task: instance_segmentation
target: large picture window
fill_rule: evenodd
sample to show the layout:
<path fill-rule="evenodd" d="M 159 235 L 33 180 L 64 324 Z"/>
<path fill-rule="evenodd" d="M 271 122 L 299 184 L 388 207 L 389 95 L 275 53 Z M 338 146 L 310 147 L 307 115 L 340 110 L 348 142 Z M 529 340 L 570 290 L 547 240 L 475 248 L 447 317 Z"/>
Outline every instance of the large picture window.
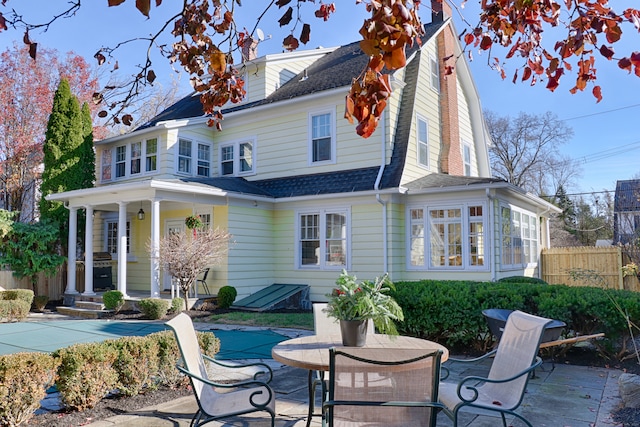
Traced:
<path fill-rule="evenodd" d="M 316 212 L 307 212 L 298 214 L 298 268 L 335 269 L 348 268 L 349 262 L 348 255 L 349 237 L 349 215 L 347 210 L 325 210 Z"/>
<path fill-rule="evenodd" d="M 456 206 L 439 207 L 417 206 L 408 208 L 408 269 L 469 269 L 486 270 L 486 255 L 485 232 L 487 219 L 485 213 L 485 208 L 482 203 Z"/>

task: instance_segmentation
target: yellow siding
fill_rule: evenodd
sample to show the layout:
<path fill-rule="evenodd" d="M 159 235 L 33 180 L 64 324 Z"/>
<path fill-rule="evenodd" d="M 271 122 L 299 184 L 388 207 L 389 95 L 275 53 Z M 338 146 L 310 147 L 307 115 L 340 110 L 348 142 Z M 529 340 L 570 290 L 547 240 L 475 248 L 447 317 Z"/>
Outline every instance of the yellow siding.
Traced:
<path fill-rule="evenodd" d="M 436 41 L 432 39 L 423 47 L 420 58 L 419 76 L 416 91 L 414 111 L 409 139 L 405 168 L 401 182 L 401 185 L 412 181 L 429 173 L 438 172 L 439 168 L 438 162 L 441 146 L 440 112 L 439 103 L 439 94 L 431 88 L 431 80 L 429 58 L 436 55 Z M 417 148 L 417 114 L 427 120 L 428 126 L 429 164 L 428 168 L 418 165 Z"/>

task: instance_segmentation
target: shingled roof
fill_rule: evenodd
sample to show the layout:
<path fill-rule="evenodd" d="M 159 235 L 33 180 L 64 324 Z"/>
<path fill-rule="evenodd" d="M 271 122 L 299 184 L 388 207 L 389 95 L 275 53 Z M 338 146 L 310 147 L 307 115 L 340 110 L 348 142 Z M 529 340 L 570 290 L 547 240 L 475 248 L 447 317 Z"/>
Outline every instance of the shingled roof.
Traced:
<path fill-rule="evenodd" d="M 457 176 L 439 173 L 434 173 L 415 180 L 405 185 L 406 188 L 410 190 L 418 190 L 449 187 L 459 187 L 481 185 L 485 185 L 494 183 L 507 182 L 501 179 L 497 178 L 469 177 L 467 176 Z"/>
<path fill-rule="evenodd" d="M 622 212 L 626 211 L 629 212 L 640 211 L 640 179 L 635 179 L 633 180 L 623 180 L 617 181 L 616 186 L 614 204 L 614 212 Z"/>

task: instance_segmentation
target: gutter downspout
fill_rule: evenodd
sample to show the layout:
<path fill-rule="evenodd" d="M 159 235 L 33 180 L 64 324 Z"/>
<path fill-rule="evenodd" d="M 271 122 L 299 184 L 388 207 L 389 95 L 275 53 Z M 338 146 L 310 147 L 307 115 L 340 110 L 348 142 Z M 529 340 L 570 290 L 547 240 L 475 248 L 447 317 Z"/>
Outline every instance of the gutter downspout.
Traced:
<path fill-rule="evenodd" d="M 488 235 L 491 236 L 492 241 L 495 242 L 494 230 L 495 226 L 494 203 L 495 198 L 491 194 L 491 190 L 488 188 L 485 189 L 487 199 L 489 200 L 489 231 Z M 494 282 L 497 280 L 497 269 L 499 265 L 496 261 L 495 253 L 497 249 L 492 251 L 493 245 L 494 244 L 488 245 L 490 253 L 489 255 L 491 260 L 490 267 L 491 265 L 491 281 Z"/>
<path fill-rule="evenodd" d="M 374 186 L 374 190 L 376 191 L 376 199 L 382 206 L 382 221 L 383 257 L 383 269 L 384 273 L 388 273 L 388 248 L 387 215 L 387 201 L 383 200 L 380 195 L 379 188 L 385 167 L 386 157 L 386 141 L 387 137 L 386 132 L 387 126 L 388 114 L 384 113 L 384 124 L 381 139 L 382 139 L 381 162 Z"/>

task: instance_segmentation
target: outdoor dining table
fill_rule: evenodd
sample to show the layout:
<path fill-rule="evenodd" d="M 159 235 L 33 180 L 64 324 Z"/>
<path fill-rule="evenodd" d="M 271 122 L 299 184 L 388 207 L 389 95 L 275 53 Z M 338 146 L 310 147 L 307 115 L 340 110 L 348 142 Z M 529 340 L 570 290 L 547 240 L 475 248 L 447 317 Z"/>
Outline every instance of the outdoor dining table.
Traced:
<path fill-rule="evenodd" d="M 343 349 L 341 335 L 311 335 L 281 342 L 272 348 L 272 358 L 277 361 L 286 365 L 309 370 L 309 416 L 307 422 L 308 427 L 312 416 L 314 402 L 311 401 L 312 392 L 311 387 L 311 379 L 314 371 L 329 372 L 330 348 Z M 443 352 L 441 362 L 447 361 L 449 353 L 447 348 L 435 342 L 413 337 L 398 335 L 368 334 L 364 348 L 397 349 L 419 349 L 429 351 L 441 350 Z"/>

